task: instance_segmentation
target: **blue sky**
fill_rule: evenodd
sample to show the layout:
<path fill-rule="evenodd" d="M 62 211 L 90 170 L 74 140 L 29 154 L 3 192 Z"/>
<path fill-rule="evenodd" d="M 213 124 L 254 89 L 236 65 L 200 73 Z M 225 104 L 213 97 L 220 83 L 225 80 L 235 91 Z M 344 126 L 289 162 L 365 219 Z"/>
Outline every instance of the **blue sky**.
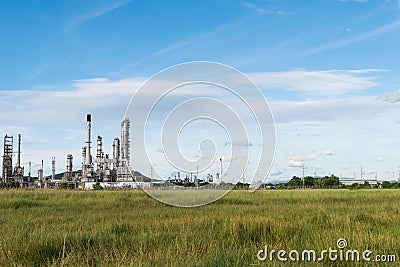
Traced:
<path fill-rule="evenodd" d="M 57 157 L 57 170 L 64 171 L 66 153 L 74 153 L 76 169 L 80 164 L 80 147 L 84 145 L 84 119 L 87 112 L 93 113 L 94 133 L 103 135 L 107 152 L 111 152 L 112 138 L 119 135 L 119 125 L 130 98 L 144 80 L 160 70 L 175 64 L 196 60 L 214 61 L 229 65 L 247 74 L 259 85 L 270 104 L 276 123 L 276 155 L 269 179 L 281 179 L 301 174 L 301 166 L 305 166 L 306 174 L 324 175 L 331 173 L 350 177 L 359 176 L 360 165 L 364 165 L 365 177 L 372 177 L 376 171 L 381 179 L 392 180 L 400 165 L 397 151 L 400 147 L 399 129 L 400 85 L 400 1 L 344 1 L 265 1 L 6 1 L 0 7 L 0 117 L 1 135 L 23 133 L 23 162 L 39 163 L 42 157 L 49 163 L 52 155 Z"/>

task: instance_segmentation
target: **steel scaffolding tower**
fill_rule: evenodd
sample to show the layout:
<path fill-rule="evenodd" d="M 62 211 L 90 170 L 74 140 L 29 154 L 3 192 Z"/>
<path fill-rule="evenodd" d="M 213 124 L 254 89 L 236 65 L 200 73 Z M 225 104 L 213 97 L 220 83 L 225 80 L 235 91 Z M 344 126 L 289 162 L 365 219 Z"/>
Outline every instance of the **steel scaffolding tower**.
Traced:
<path fill-rule="evenodd" d="M 2 176 L 3 182 L 7 182 L 12 176 L 12 167 L 13 147 L 13 137 L 11 136 L 5 135 L 4 140 L 4 148 L 3 159 Z"/>

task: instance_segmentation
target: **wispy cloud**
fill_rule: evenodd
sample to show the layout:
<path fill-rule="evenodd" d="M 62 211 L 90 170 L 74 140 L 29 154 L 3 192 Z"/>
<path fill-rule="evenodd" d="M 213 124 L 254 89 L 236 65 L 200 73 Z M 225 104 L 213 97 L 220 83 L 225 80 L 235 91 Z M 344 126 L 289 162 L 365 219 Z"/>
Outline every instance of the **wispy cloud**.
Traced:
<path fill-rule="evenodd" d="M 380 35 L 400 27 L 400 19 L 380 27 L 372 30 L 369 32 L 350 38 L 339 41 L 329 43 L 316 47 L 304 52 L 302 55 L 306 56 L 316 54 L 327 51 L 339 48 L 358 42 Z"/>
<path fill-rule="evenodd" d="M 274 176 L 279 176 L 283 174 L 283 172 L 281 171 L 275 171 L 277 172 L 273 172 L 269 175 Z"/>
<path fill-rule="evenodd" d="M 62 91 L 1 91 L 0 94 L 1 111 L 0 122 L 11 125 L 17 125 L 33 126 L 31 125 L 42 126 L 50 125 L 57 126 L 69 126 L 79 124 L 80 117 L 87 112 L 102 114 L 107 110 L 107 116 L 101 116 L 102 121 L 110 121 L 114 117 L 122 118 L 127 104 L 135 91 L 141 84 L 143 80 L 139 78 L 114 81 L 109 80 L 105 78 L 95 78 L 97 79 L 78 80 L 73 83 L 74 90 Z M 10 104 L 17 100 L 21 104 L 17 106 Z M 9 109 L 6 113 L 4 109 L 8 104 L 6 103 L 10 103 Z"/>
<path fill-rule="evenodd" d="M 400 102 L 400 89 L 397 90 L 383 97 L 384 100 L 391 103 L 396 103 Z"/>
<path fill-rule="evenodd" d="M 257 13 L 262 14 L 267 14 L 271 12 L 267 10 L 259 7 L 253 3 L 248 2 L 244 2 L 243 5 L 245 7 L 256 11 Z"/>
<path fill-rule="evenodd" d="M 215 36 L 219 36 L 222 32 L 226 30 L 234 27 L 239 24 L 243 23 L 244 19 L 239 19 L 219 26 L 204 33 L 193 36 L 176 42 L 170 45 L 168 45 L 160 49 L 142 57 L 136 60 L 130 64 L 116 71 L 114 74 L 122 72 L 132 67 L 139 65 L 148 60 L 156 58 L 161 56 L 175 51 L 179 49 L 183 49 L 192 45 L 199 44 L 211 38 L 215 38 Z"/>
<path fill-rule="evenodd" d="M 124 1 L 112 2 L 107 3 L 109 4 L 104 5 L 101 7 L 93 10 L 84 14 L 76 15 L 78 16 L 73 17 L 67 21 L 66 22 L 64 26 L 64 31 L 68 31 L 84 23 L 93 19 L 101 16 L 116 9 L 121 7 L 124 6 L 132 1 L 133 0 L 122 0 Z"/>
<path fill-rule="evenodd" d="M 252 142 L 250 142 L 246 140 L 245 141 L 235 142 L 231 143 L 233 142 L 226 142 L 225 141 L 224 146 L 240 146 L 249 147 L 253 146 Z"/>
<path fill-rule="evenodd" d="M 347 92 L 363 90 L 371 88 L 379 85 L 375 76 L 370 75 L 383 70 L 367 69 L 361 69 L 359 70 L 328 70 L 322 71 L 302 70 L 298 70 L 279 72 L 271 72 L 253 73 L 249 75 L 255 82 L 263 88 L 276 88 L 288 91 L 300 91 L 318 93 L 318 94 L 333 95 L 343 94 Z"/>
<path fill-rule="evenodd" d="M 338 0 L 338 2 L 368 2 L 368 0 Z"/>
<path fill-rule="evenodd" d="M 322 155 L 330 156 L 334 154 L 333 153 L 331 149 L 329 149 L 324 151 L 323 150 Z"/>

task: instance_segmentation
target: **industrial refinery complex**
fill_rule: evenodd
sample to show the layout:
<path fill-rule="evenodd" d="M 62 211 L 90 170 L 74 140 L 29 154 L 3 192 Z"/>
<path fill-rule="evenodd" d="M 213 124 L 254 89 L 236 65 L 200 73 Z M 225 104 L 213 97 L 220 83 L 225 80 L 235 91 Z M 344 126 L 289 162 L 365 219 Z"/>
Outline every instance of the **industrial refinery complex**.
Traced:
<path fill-rule="evenodd" d="M 0 181 L 4 183 L 11 182 L 15 185 L 26 188 L 56 188 L 62 185 L 68 188 L 92 189 L 97 183 L 104 188 L 150 188 L 163 186 L 167 187 L 186 186 L 184 187 L 199 186 L 210 184 L 216 187 L 222 185 L 222 159 L 220 159 L 220 173 L 215 173 L 215 180 L 212 174 L 208 174 L 206 179 L 200 179 L 199 175 L 190 173 L 182 178 L 180 172 L 176 172 L 175 177 L 170 177 L 166 180 L 155 180 L 151 177 L 145 177 L 140 173 L 130 169 L 130 131 L 131 123 L 129 119 L 125 118 L 121 123 L 121 132 L 120 137 L 113 138 L 112 147 L 112 155 L 106 154 L 103 148 L 103 138 L 99 135 L 96 140 L 96 153 L 92 153 L 92 138 L 91 134 L 92 124 L 92 114 L 86 114 L 86 141 L 82 149 L 82 159 L 80 167 L 74 170 L 74 157 L 71 153 L 66 155 L 66 170 L 62 173 L 56 174 L 55 167 L 56 159 L 52 156 L 52 171 L 50 176 L 44 176 L 43 159 L 40 164 L 40 168 L 37 171 L 37 175 L 33 175 L 31 171 L 32 162 L 28 162 L 28 169 L 27 173 L 21 163 L 21 141 L 22 137 L 19 133 L 15 141 L 14 136 L 4 135 L 2 171 Z M 339 182 L 344 186 L 349 186 L 355 184 L 365 184 L 377 186 L 378 182 L 377 178 L 373 179 L 363 179 L 361 168 L 361 179 L 353 179 L 341 178 Z M 16 140 L 16 152 L 14 149 L 14 144 Z M 15 157 L 15 165 L 12 164 Z M 399 183 L 400 181 L 400 170 L 399 172 Z M 304 182 L 304 172 L 303 174 L 303 184 Z M 244 179 L 242 185 L 245 185 Z"/>
<path fill-rule="evenodd" d="M 86 115 L 86 140 L 85 144 L 82 148 L 82 161 L 80 169 L 74 171 L 74 157 L 71 153 L 66 155 L 66 171 L 61 175 L 56 175 L 55 170 L 55 157 L 52 158 L 52 175 L 44 177 L 43 172 L 43 159 L 36 176 L 32 176 L 31 169 L 32 163 L 29 161 L 29 169 L 26 176 L 24 168 L 21 165 L 21 133 L 17 137 L 17 151 L 14 152 L 14 136 L 5 135 L 4 140 L 4 145 L 1 182 L 15 181 L 22 187 L 35 188 L 49 188 L 58 187 L 61 183 L 65 183 L 71 188 L 76 188 L 91 189 L 95 183 L 100 182 L 103 187 L 120 187 L 131 188 L 146 187 L 150 186 L 149 179 L 136 172 L 130 170 L 129 166 L 130 162 L 130 141 L 129 137 L 130 127 L 130 119 L 124 119 L 121 124 L 121 134 L 120 138 L 114 138 L 112 146 L 112 155 L 104 153 L 103 146 L 103 140 L 101 136 L 97 136 L 97 150 L 95 156 L 92 153 L 92 139 L 91 135 L 92 119 L 91 113 Z M 13 166 L 13 158 L 16 153 L 16 161 Z"/>

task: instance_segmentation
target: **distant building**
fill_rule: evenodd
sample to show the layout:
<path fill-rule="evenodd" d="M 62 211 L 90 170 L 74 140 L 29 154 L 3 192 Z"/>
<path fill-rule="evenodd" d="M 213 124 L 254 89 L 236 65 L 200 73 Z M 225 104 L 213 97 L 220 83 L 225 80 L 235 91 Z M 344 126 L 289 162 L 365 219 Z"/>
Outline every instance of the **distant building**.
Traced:
<path fill-rule="evenodd" d="M 346 186 L 356 184 L 354 183 L 361 184 L 365 184 L 366 182 L 371 185 L 376 185 L 378 184 L 378 180 L 376 179 L 359 179 L 345 178 L 341 178 L 340 177 L 339 182 Z"/>

